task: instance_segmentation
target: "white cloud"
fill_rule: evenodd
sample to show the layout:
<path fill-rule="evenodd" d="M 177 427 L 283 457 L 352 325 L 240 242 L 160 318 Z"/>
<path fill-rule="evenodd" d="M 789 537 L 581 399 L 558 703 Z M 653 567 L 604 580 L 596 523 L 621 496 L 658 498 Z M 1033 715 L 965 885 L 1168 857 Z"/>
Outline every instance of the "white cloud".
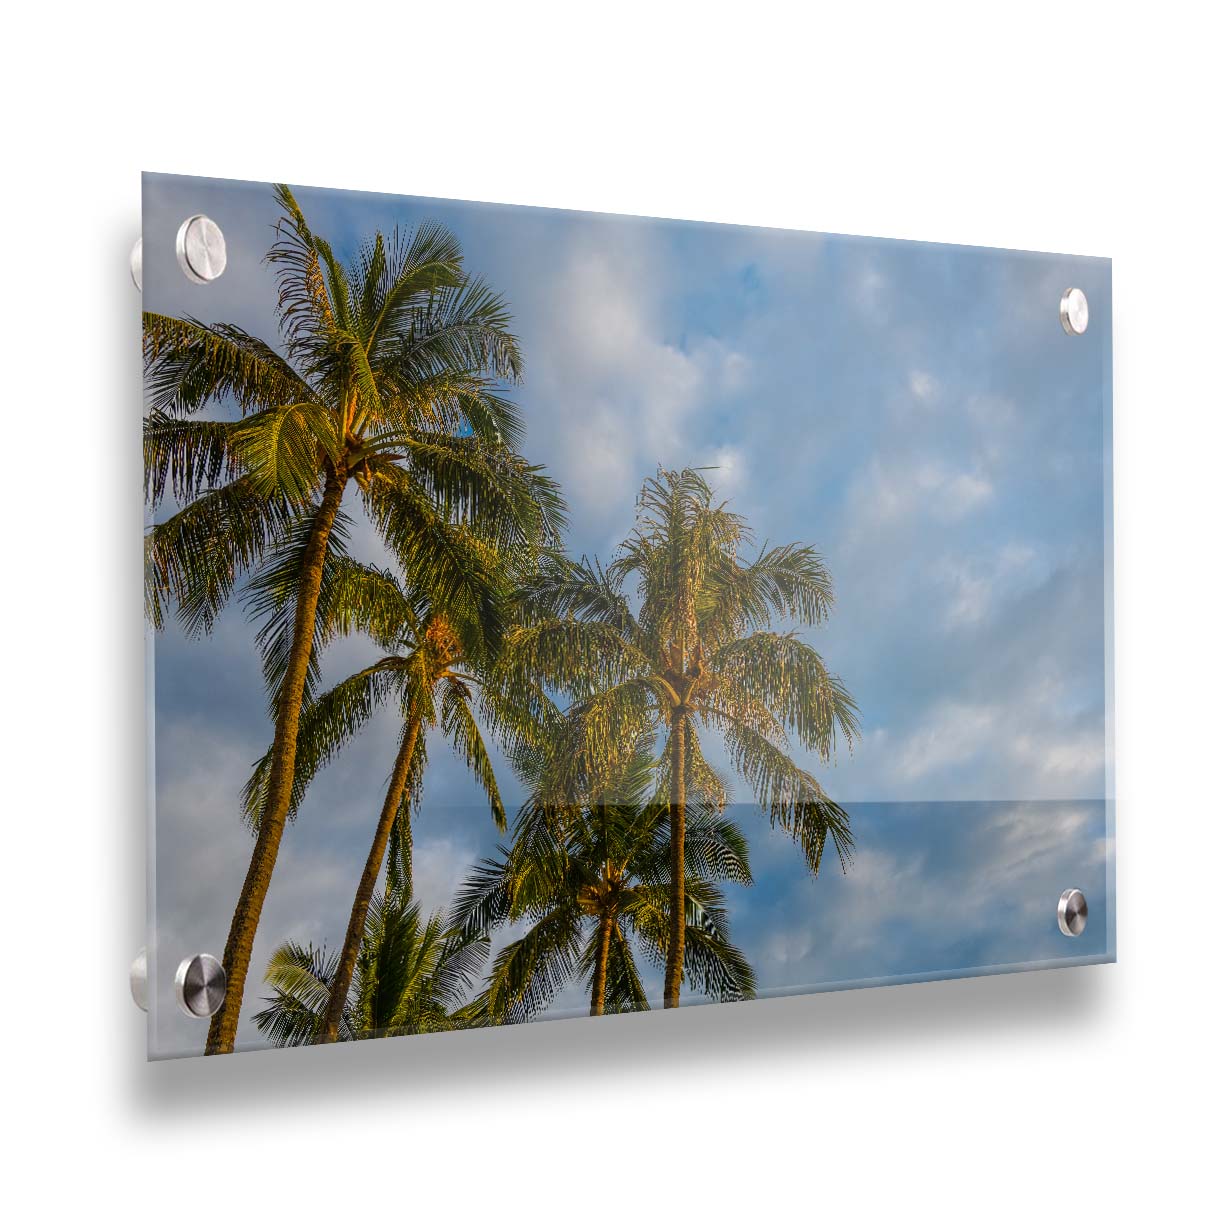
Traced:
<path fill-rule="evenodd" d="M 1072 783 L 1081 780 L 1095 779 L 1104 767 L 1106 759 L 1105 741 L 1100 729 L 1096 727 L 1076 732 L 1061 731 L 1056 735 L 1036 729 L 1018 734 L 1011 739 L 1008 753 L 1014 761 L 1033 770 L 1040 776 L 1052 779 L 1063 779 Z"/>
<path fill-rule="evenodd" d="M 703 466 L 711 467 L 716 470 L 707 473 L 707 478 L 717 497 L 731 498 L 748 487 L 748 473 L 746 456 L 740 448 L 723 446 L 711 457 L 703 462 Z"/>
<path fill-rule="evenodd" d="M 848 496 L 849 510 L 847 518 L 853 529 L 867 530 L 895 525 L 910 527 L 916 515 L 946 523 L 961 519 L 990 500 L 994 493 L 993 483 L 982 471 L 958 470 L 941 459 L 930 457 L 916 458 L 906 455 L 884 458 L 873 456 L 852 483 Z"/>
<path fill-rule="evenodd" d="M 699 421 L 700 415 L 742 388 L 751 371 L 747 356 L 713 336 L 668 339 L 657 251 L 622 229 L 611 238 L 575 240 L 539 296 L 544 315 L 527 376 L 532 418 L 532 437 L 554 470 L 568 476 L 565 488 L 580 530 L 593 520 L 606 522 L 611 512 L 625 519 L 641 480 L 659 465 L 708 462 L 699 449 L 710 444 L 710 428 Z"/>
<path fill-rule="evenodd" d="M 949 591 L 945 623 L 949 629 L 959 629 L 980 623 L 1003 600 L 1014 598 L 1016 591 L 1031 583 L 1037 576 L 1037 556 L 1034 549 L 1023 543 L 1011 542 L 986 559 L 962 557 L 947 557 L 935 567 L 935 575 L 942 580 Z"/>
<path fill-rule="evenodd" d="M 881 324 L 887 321 L 890 312 L 892 292 L 891 285 L 883 273 L 874 263 L 865 262 L 850 284 L 854 302 L 861 314 L 872 323 Z"/>
<path fill-rule="evenodd" d="M 1105 763 L 1105 740 L 1098 718 L 1090 717 L 1080 726 L 1074 716 L 1052 717 L 1052 711 L 1065 710 L 1069 698 L 1065 687 L 1056 681 L 1037 679 L 1018 691 L 1001 694 L 996 700 L 947 699 L 933 703 L 909 730 L 896 736 L 884 730 L 865 742 L 859 757 L 871 756 L 873 776 L 884 793 L 914 793 L 905 789 L 919 783 L 937 786 L 941 778 L 951 780 L 959 769 L 992 779 L 990 791 L 972 797 L 1017 794 L 1076 797 L 1099 793 L 1101 772 Z"/>
<path fill-rule="evenodd" d="M 922 370 L 911 370 L 909 377 L 909 386 L 911 393 L 917 400 L 928 403 L 934 399 L 938 392 L 938 384 L 932 375 Z"/>
<path fill-rule="evenodd" d="M 895 770 L 901 781 L 913 781 L 948 768 L 968 762 L 994 741 L 999 712 L 996 707 L 959 701 L 943 701 L 926 711 L 921 725 L 904 737 L 894 750 Z"/>

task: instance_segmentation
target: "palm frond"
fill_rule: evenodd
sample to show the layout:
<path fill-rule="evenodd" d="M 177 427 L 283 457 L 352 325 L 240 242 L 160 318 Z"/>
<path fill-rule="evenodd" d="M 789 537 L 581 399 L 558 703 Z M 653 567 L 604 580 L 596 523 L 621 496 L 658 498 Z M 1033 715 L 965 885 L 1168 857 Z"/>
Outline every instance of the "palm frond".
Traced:
<path fill-rule="evenodd" d="M 831 837 L 843 871 L 852 855 L 853 842 L 848 813 L 827 796 L 816 778 L 793 762 L 782 749 L 741 723 L 724 721 L 721 728 L 731 751 L 735 767 L 750 785 L 757 801 L 767 814 L 772 825 L 783 830 L 800 846 L 808 866 L 814 875 L 818 873 L 827 839 Z"/>
<path fill-rule="evenodd" d="M 377 709 L 398 691 L 401 681 L 402 663 L 397 657 L 387 657 L 341 681 L 303 708 L 299 723 L 290 815 L 296 812 L 311 781 L 369 721 Z M 273 754 L 270 747 L 257 763 L 242 792 L 244 814 L 252 829 L 257 829 L 265 807 Z"/>
<path fill-rule="evenodd" d="M 339 957 L 312 946 L 289 941 L 274 951 L 265 974 L 265 980 L 274 990 L 273 997 L 264 1000 L 269 1005 L 252 1018 L 258 1029 L 273 1045 L 284 1047 L 308 1045 L 314 1041 L 324 1013 Z"/>
<path fill-rule="evenodd" d="M 366 494 L 366 507 L 381 535 L 401 563 L 406 586 L 438 608 L 445 608 L 458 627 L 479 627 L 479 632 L 467 638 L 469 649 L 481 641 L 491 645 L 497 643 L 504 632 L 505 620 L 502 579 L 497 556 L 468 531 L 446 520 L 436 507 L 406 481 L 391 489 L 375 481 Z"/>
<path fill-rule="evenodd" d="M 257 626 L 254 642 L 259 651 L 271 718 L 275 718 L 291 656 L 296 621 L 301 574 L 314 530 L 313 516 L 297 519 L 261 557 L 259 567 L 249 580 L 244 595 L 244 609 Z M 320 677 L 320 662 L 323 649 L 338 633 L 336 621 L 343 619 L 343 600 L 353 592 L 342 580 L 356 563 L 346 555 L 353 522 L 343 511 L 337 513 L 327 540 L 317 602 L 315 624 L 303 698 L 312 699 Z"/>
<path fill-rule="evenodd" d="M 341 448 L 332 415 L 325 409 L 311 402 L 295 402 L 252 414 L 233 427 L 229 436 L 233 451 L 259 493 L 264 496 L 281 495 L 293 501 L 304 501 L 314 496 L 325 478 L 324 461 L 338 462 Z"/>
<path fill-rule="evenodd" d="M 242 472 L 242 460 L 235 450 L 233 438 L 235 426 L 232 422 L 180 418 L 155 410 L 145 417 L 143 428 L 145 502 L 151 507 L 159 505 L 168 489 L 176 500 L 184 502 L 217 485 L 231 481 Z"/>
<path fill-rule="evenodd" d="M 515 627 L 507 634 L 498 668 L 499 682 L 514 691 L 537 682 L 566 693 L 578 700 L 592 698 L 602 691 L 652 674 L 649 658 L 620 635 L 613 627 L 601 623 L 562 619 L 556 619 Z"/>
<path fill-rule="evenodd" d="M 565 511 L 557 483 L 505 447 L 494 447 L 475 437 L 458 437 L 432 432 L 415 431 L 411 433 L 392 432 L 372 435 L 365 448 L 371 452 L 397 451 L 420 488 L 436 504 L 444 506 L 449 519 L 469 527 L 504 553 L 556 544 L 565 528 Z"/>
<path fill-rule="evenodd" d="M 241 577 L 277 541 L 302 520 L 303 510 L 280 497 L 262 497 L 245 475 L 200 496 L 165 521 L 150 528 L 145 537 L 146 611 L 155 628 L 162 626 L 170 600 L 176 605 L 179 621 L 190 637 L 208 633 Z"/>
<path fill-rule="evenodd" d="M 703 909 L 697 919 L 686 926 L 684 956 L 684 976 L 690 987 L 718 1001 L 735 1001 L 754 998 L 756 993 L 755 975 L 742 951 L 729 942 L 714 926 L 709 909 Z"/>
<path fill-rule="evenodd" d="M 273 191 L 284 216 L 276 223 L 276 239 L 265 260 L 277 269 L 278 293 L 278 312 L 283 337 L 291 358 L 303 360 L 308 367 L 319 364 L 321 350 L 336 327 L 336 320 L 328 293 L 316 241 L 290 188 L 284 184 L 278 184 Z"/>
<path fill-rule="evenodd" d="M 787 618 L 808 625 L 826 620 L 834 603 L 832 579 L 822 558 L 811 547 L 789 544 L 762 550 L 755 561 L 745 565 L 733 558 L 709 569 L 699 602 L 698 614 L 703 634 L 713 641 L 725 641 L 747 629 L 768 627 L 774 617 Z"/>
<path fill-rule="evenodd" d="M 794 733 L 805 748 L 816 750 L 826 762 L 834 755 L 839 737 L 849 750 L 860 733 L 857 706 L 840 678 L 830 674 L 817 651 L 795 635 L 761 631 L 725 644 L 713 657 L 710 665 L 715 674 L 731 681 L 741 693 L 752 695 L 774 713 L 786 729 Z"/>
<path fill-rule="evenodd" d="M 540 556 L 534 571 L 514 594 L 516 612 L 526 624 L 546 620 L 570 620 L 595 621 L 614 629 L 632 643 L 637 636 L 638 626 L 620 586 L 612 581 L 597 560 L 573 561 L 557 550 L 547 550 Z"/>
<path fill-rule="evenodd" d="M 548 1006 L 570 980 L 581 952 L 579 915 L 576 910 L 563 905 L 537 921 L 525 935 L 507 945 L 495 958 L 483 996 L 494 1023 L 520 1023 L 530 1019 Z"/>
<path fill-rule="evenodd" d="M 231 399 L 243 413 L 314 399 L 312 389 L 301 375 L 266 343 L 232 324 L 207 325 L 191 318 L 180 319 L 144 311 L 143 328 L 144 386 L 148 411 L 178 417 L 195 412 L 209 402 Z"/>
<path fill-rule="evenodd" d="M 320 636 L 323 641 L 356 633 L 366 634 L 382 650 L 389 653 L 402 648 L 419 633 L 422 600 L 412 601 L 392 571 L 359 562 L 349 557 L 337 556 L 333 566 L 325 569 L 319 602 Z"/>
<path fill-rule="evenodd" d="M 506 858 L 508 853 L 503 846 L 497 849 L 502 856 L 501 861 L 484 858 L 472 867 L 457 892 L 449 918 L 449 926 L 468 936 L 487 933 L 508 919 L 510 912 L 510 891 Z"/>
<path fill-rule="evenodd" d="M 503 381 L 518 381 L 522 372 L 522 360 L 517 341 L 510 331 L 511 317 L 503 299 L 479 279 L 462 277 L 452 268 L 445 273 L 454 283 L 425 292 L 408 277 L 399 291 L 393 295 L 376 337 L 378 364 L 392 379 L 409 386 L 441 369 L 484 371 Z M 511 436 L 503 433 L 504 440 L 512 442 Z"/>
<path fill-rule="evenodd" d="M 631 947 L 619 923 L 613 926 L 609 949 L 604 1009 L 607 1014 L 613 1013 L 650 1010 L 649 1002 L 639 975 Z"/>
<path fill-rule="evenodd" d="M 747 886 L 753 883 L 750 867 L 748 843 L 738 825 L 707 805 L 690 806 L 686 813 L 685 852 L 686 879 L 694 881 L 726 880 Z M 666 851 L 666 830 L 660 820 L 658 829 L 663 836 L 658 850 Z"/>
<path fill-rule="evenodd" d="M 500 831 L 506 828 L 506 817 L 494 769 L 470 705 L 471 692 L 461 683 L 451 680 L 445 684 L 441 707 L 441 727 L 488 798 L 494 822 Z"/>

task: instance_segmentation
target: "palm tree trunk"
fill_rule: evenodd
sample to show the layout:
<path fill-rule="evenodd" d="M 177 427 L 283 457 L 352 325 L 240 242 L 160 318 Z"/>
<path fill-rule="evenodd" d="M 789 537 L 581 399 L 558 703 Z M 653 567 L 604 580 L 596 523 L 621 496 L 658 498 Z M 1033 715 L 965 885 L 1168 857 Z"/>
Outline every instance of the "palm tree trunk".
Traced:
<path fill-rule="evenodd" d="M 316 1041 L 317 1045 L 337 1040 L 344 1008 L 356 963 L 375 886 L 383 863 L 392 826 L 396 818 L 405 790 L 421 724 L 419 717 L 413 717 L 406 722 L 376 831 L 358 887 L 335 976 L 331 986 L 323 1027 Z"/>
<path fill-rule="evenodd" d="M 673 718 L 671 738 L 672 762 L 670 817 L 670 855 L 671 889 L 669 922 L 670 926 L 664 985 L 664 1006 L 671 1009 L 678 1006 L 684 958 L 685 912 L 684 852 L 686 789 L 685 764 L 686 760 L 685 741 L 687 726 L 685 715 L 681 713 Z"/>
<path fill-rule="evenodd" d="M 613 921 L 610 915 L 604 914 L 600 919 L 598 937 L 599 942 L 593 980 L 590 1016 L 600 1016 L 604 1014 L 608 962 Z"/>
<path fill-rule="evenodd" d="M 342 501 L 346 478 L 332 471 L 325 484 L 323 498 L 315 515 L 302 564 L 289 661 L 278 701 L 267 794 L 250 863 L 233 916 L 223 956 L 227 991 L 222 1006 L 211 1019 L 205 1051 L 208 1055 L 233 1052 L 252 947 L 277 856 L 291 800 L 301 706 L 314 635 L 316 613 L 329 537 Z"/>

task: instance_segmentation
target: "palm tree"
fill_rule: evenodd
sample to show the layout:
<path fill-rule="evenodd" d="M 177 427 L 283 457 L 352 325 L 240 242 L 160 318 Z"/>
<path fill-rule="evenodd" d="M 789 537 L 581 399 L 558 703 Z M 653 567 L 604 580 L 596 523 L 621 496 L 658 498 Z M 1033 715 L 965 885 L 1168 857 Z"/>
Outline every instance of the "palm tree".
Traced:
<path fill-rule="evenodd" d="M 351 988 L 347 990 L 338 1035 L 340 1040 L 445 1031 L 479 1024 L 479 1013 L 465 1003 L 489 948 L 486 939 L 464 937 L 446 929 L 439 913 L 423 919 L 419 906 L 410 902 L 404 892 L 392 892 L 375 899 L 369 910 Z M 339 956 L 290 941 L 280 946 L 271 957 L 264 979 L 275 991 L 254 1019 L 257 1029 L 277 1047 L 298 1046 L 316 1042 L 336 978 Z"/>
<path fill-rule="evenodd" d="M 841 680 L 830 673 L 817 652 L 793 631 L 774 631 L 775 618 L 810 626 L 826 619 L 833 601 L 831 578 L 814 549 L 796 544 L 761 548 L 751 560 L 739 555 L 752 541 L 746 522 L 714 499 L 701 471 L 687 470 L 661 471 L 642 486 L 635 529 L 606 568 L 553 555 L 520 594 L 522 625 L 507 634 L 500 682 L 510 692 L 542 684 L 572 698 L 569 745 L 556 757 L 570 773 L 555 780 L 559 795 L 578 784 L 596 792 L 607 786 L 625 746 L 645 731 L 663 739 L 659 781 L 669 798 L 671 895 L 664 995 L 666 1007 L 677 1007 L 686 958 L 686 815 L 695 797 L 721 810 L 729 798 L 726 786 L 703 756 L 699 727 L 720 735 L 736 773 L 745 779 L 770 821 L 797 841 L 813 874 L 818 871 L 830 837 L 843 867 L 853 844 L 847 813 L 825 793 L 818 779 L 790 757 L 790 737 L 827 764 L 840 737 L 849 747 L 859 733 L 856 706 Z M 639 606 L 635 615 L 623 587 L 632 577 Z"/>
<path fill-rule="evenodd" d="M 283 213 L 267 260 L 276 268 L 282 351 L 236 326 L 144 314 L 146 414 L 144 434 L 146 499 L 155 509 L 169 493 L 180 508 L 146 536 L 146 606 L 153 625 L 161 628 L 171 603 L 188 634 L 206 634 L 235 589 L 272 549 L 295 548 L 281 682 L 275 697 L 272 758 L 257 837 L 224 950 L 227 997 L 210 1024 L 207 1053 L 232 1051 L 254 938 L 291 802 L 300 714 L 312 666 L 317 606 L 324 569 L 344 553 L 342 500 L 355 483 L 365 511 L 405 565 L 408 586 L 483 606 L 489 622 L 500 616 L 478 535 L 496 545 L 516 548 L 559 528 L 561 509 L 555 486 L 511 450 L 522 431 L 518 410 L 497 388 L 520 377 L 521 359 L 503 300 L 464 270 L 460 243 L 434 223 L 368 241 L 344 267 L 324 238 L 312 232 L 290 189 L 279 185 L 275 194 Z M 208 404 L 221 411 L 220 420 L 196 416 Z"/>
<path fill-rule="evenodd" d="M 497 828 L 505 829 L 505 814 L 494 771 L 474 709 L 480 688 L 479 671 L 490 650 L 489 626 L 481 621 L 481 608 L 457 606 L 443 614 L 426 597 L 410 595 L 392 573 L 346 560 L 335 564 L 322 582 L 317 642 L 358 630 L 368 634 L 383 655 L 307 704 L 302 711 L 290 815 L 296 812 L 312 779 L 386 702 L 396 703 L 401 719 L 397 752 L 367 858 L 358 884 L 344 941 L 331 977 L 330 1001 L 316 1039 L 321 1043 L 337 1040 L 376 884 L 390 848 L 389 888 L 412 891 L 412 807 L 419 796 L 426 762 L 426 731 L 440 727 L 487 795 Z M 265 648 L 269 683 L 275 688 L 282 652 L 271 646 L 284 637 L 276 627 L 286 601 L 278 582 L 260 579 L 253 584 L 253 605 L 268 615 L 259 634 Z M 274 747 L 258 763 L 243 795 L 248 817 L 256 823 L 265 807 Z M 511 724 L 509 715 L 492 694 L 484 699 L 498 709 L 503 731 Z"/>
<path fill-rule="evenodd" d="M 668 805 L 647 801 L 654 788 L 655 761 L 639 750 L 617 784 L 617 800 L 559 808 L 545 802 L 537 791 L 519 813 L 512 848 L 499 848 L 500 860 L 485 860 L 472 870 L 452 913 L 452 926 L 469 937 L 486 934 L 500 924 L 527 921 L 530 929 L 496 955 L 485 990 L 475 1004 L 494 1023 L 521 1022 L 541 1011 L 577 975 L 585 981 L 592 1015 L 649 1008 L 634 956 L 634 944 L 661 968 L 667 952 L 670 922 Z M 686 972 L 696 988 L 716 999 L 751 998 L 755 993 L 755 976 L 741 952 L 730 943 L 726 911 L 717 880 L 751 884 L 746 843 L 738 828 L 704 803 L 689 812 L 689 852 L 686 862 Z"/>

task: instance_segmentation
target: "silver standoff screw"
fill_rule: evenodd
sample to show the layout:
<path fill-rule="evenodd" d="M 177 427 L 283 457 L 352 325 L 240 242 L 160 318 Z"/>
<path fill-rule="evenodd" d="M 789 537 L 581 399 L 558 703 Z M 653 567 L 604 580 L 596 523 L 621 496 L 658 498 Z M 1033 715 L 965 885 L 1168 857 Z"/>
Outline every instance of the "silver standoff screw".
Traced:
<path fill-rule="evenodd" d="M 214 221 L 201 213 L 186 219 L 179 228 L 176 238 L 176 253 L 179 265 L 188 279 L 197 284 L 206 284 L 219 278 L 225 270 L 227 259 L 225 237 Z"/>
<path fill-rule="evenodd" d="M 141 236 L 136 241 L 131 250 L 129 258 L 130 271 L 133 282 L 138 291 L 142 292 L 142 266 L 143 240 Z"/>
<path fill-rule="evenodd" d="M 143 1011 L 147 1012 L 147 962 L 146 949 L 142 947 L 131 963 L 129 971 L 129 987 L 134 1002 Z"/>
<path fill-rule="evenodd" d="M 198 954 L 184 959 L 180 964 L 175 976 L 175 987 L 177 1000 L 182 1011 L 188 1016 L 201 1019 L 210 1017 L 222 1006 L 226 992 L 226 976 L 223 967 L 215 957 L 207 954 Z"/>
<path fill-rule="evenodd" d="M 1070 937 L 1076 937 L 1082 934 L 1086 927 L 1088 914 L 1087 900 L 1079 888 L 1069 888 L 1062 893 L 1058 905 L 1058 925 L 1063 934 Z"/>
<path fill-rule="evenodd" d="M 1089 310 L 1086 296 L 1080 288 L 1070 287 L 1062 295 L 1059 308 L 1060 320 L 1064 330 L 1068 335 L 1075 336 L 1083 335 L 1087 329 L 1089 321 Z"/>

